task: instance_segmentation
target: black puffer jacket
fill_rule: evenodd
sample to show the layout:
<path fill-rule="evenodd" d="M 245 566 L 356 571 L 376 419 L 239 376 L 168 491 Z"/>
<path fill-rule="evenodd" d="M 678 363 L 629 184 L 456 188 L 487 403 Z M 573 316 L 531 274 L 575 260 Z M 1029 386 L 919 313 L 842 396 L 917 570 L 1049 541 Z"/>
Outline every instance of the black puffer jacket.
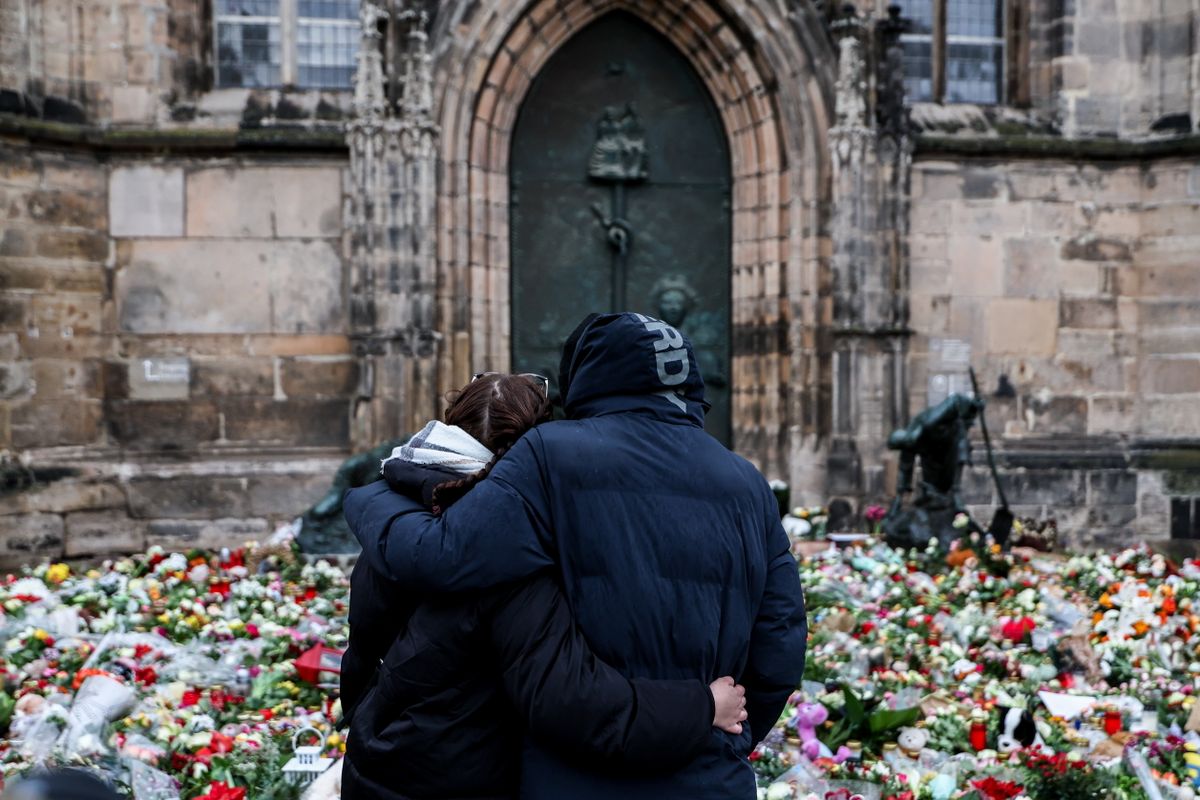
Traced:
<path fill-rule="evenodd" d="M 532 739 L 523 751 L 521 789 L 526 800 L 753 800 L 757 787 L 748 757 L 755 742 L 770 730 L 805 670 L 806 622 L 798 571 L 768 482 L 750 465 L 703 431 L 703 384 L 692 347 L 684 335 L 660 321 L 634 314 L 607 314 L 588 319 L 567 342 L 559 374 L 568 420 L 545 423 L 526 433 L 478 486 L 439 517 L 406 497 L 371 486 L 350 490 L 345 499 L 346 518 L 364 549 L 362 557 L 383 575 L 439 592 L 485 590 L 556 567 L 576 621 L 596 653 L 629 677 L 712 680 L 730 674 L 745 686 L 749 723 L 740 737 L 712 730 L 708 747 L 680 770 L 632 780 L 608 771 L 581 769 Z"/>
<path fill-rule="evenodd" d="M 594 657 L 573 621 L 554 577 L 549 573 L 487 591 L 427 598 L 421 601 L 372 571 L 363 559 L 352 574 L 350 647 L 343 661 L 343 706 L 350 723 L 342 797 L 346 800 L 365 798 L 508 799 L 517 795 L 522 740 L 525 732 L 568 761 L 625 772 L 682 765 L 695 757 L 709 739 L 714 710 L 711 692 L 702 680 L 629 680 Z M 408 488 L 437 484 L 409 465 Z"/>

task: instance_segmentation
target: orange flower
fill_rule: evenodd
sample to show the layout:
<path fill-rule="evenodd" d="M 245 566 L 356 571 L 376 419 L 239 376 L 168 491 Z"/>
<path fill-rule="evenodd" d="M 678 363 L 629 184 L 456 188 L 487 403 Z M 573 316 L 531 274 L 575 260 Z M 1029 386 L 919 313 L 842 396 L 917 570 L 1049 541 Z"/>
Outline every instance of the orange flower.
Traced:
<path fill-rule="evenodd" d="M 80 670 L 72 681 L 72 688 L 77 691 L 88 677 L 95 676 L 106 676 L 118 681 L 122 682 L 120 678 L 102 669 L 86 668 Z"/>

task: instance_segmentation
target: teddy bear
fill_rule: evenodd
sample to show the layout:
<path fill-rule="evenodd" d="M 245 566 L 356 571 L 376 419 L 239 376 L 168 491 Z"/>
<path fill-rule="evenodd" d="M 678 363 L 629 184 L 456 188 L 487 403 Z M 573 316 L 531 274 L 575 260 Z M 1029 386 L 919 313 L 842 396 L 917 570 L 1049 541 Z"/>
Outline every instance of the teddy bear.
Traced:
<path fill-rule="evenodd" d="M 905 727 L 900 730 L 897 742 L 900 749 L 911 759 L 917 759 L 928 742 L 930 736 L 924 729 L 913 727 Z"/>
<path fill-rule="evenodd" d="M 821 758 L 831 758 L 837 763 L 841 763 L 851 756 L 851 751 L 845 746 L 840 747 L 835 755 L 829 748 L 818 740 L 816 734 L 816 728 L 826 722 L 828 718 L 828 710 L 820 703 L 803 703 L 797 707 L 794 719 L 795 726 L 802 743 L 802 750 L 807 759 L 814 760 Z"/>

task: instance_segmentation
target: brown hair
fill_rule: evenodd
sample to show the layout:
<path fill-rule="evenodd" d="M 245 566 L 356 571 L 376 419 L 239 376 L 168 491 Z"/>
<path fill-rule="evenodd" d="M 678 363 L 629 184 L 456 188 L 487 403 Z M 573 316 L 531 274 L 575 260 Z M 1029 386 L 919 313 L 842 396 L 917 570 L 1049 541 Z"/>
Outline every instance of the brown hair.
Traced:
<path fill-rule="evenodd" d="M 445 424 L 460 427 L 495 454 L 485 468 L 464 478 L 439 484 L 433 491 L 433 512 L 438 515 L 489 474 L 492 468 L 526 431 L 538 424 L 550 419 L 551 403 L 545 392 L 533 380 L 520 375 L 488 374 L 475 379 L 454 396 L 444 415 Z"/>

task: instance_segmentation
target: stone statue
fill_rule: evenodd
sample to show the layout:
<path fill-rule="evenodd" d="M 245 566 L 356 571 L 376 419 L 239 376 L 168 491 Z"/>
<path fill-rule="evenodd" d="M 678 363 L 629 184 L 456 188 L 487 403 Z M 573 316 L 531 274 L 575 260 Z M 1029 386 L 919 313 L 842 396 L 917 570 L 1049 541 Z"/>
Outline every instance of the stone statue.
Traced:
<path fill-rule="evenodd" d="M 634 106 L 631 102 L 621 113 L 613 105 L 606 108 L 597 127 L 597 136 L 589 159 L 588 176 L 600 181 L 634 182 L 644 180 L 647 176 L 647 162 L 643 129 Z"/>
<path fill-rule="evenodd" d="M 888 448 L 901 452 L 896 497 L 882 523 L 887 542 L 894 547 L 924 547 L 933 538 L 945 549 L 956 539 L 970 531 L 983 532 L 969 517 L 966 528 L 956 528 L 953 524 L 955 517 L 966 512 L 959 496 L 962 470 L 969 461 L 970 450 L 968 431 L 985 406 L 980 398 L 951 393 L 944 401 L 918 414 L 906 428 L 893 432 L 887 442 Z M 909 507 L 903 503 L 904 496 L 912 492 L 915 465 L 919 457 L 921 470 L 920 493 Z"/>
<path fill-rule="evenodd" d="M 369 451 L 355 455 L 343 462 L 335 474 L 332 485 L 324 497 L 302 515 L 300 532 L 297 538 L 302 550 L 309 553 L 336 554 L 357 552 L 359 547 L 344 519 L 342 501 L 343 496 L 348 489 L 368 484 L 381 478 L 380 465 L 383 459 L 390 455 L 393 449 L 407 441 L 409 436 L 384 443 Z"/>
<path fill-rule="evenodd" d="M 718 343 L 722 333 L 717 325 L 713 325 L 707 315 L 692 316 L 691 325 L 685 325 L 697 302 L 697 294 L 683 275 L 666 275 L 659 279 L 650 290 L 657 317 L 676 329 L 688 335 L 693 345 L 700 370 L 706 386 L 716 388 L 728 386 L 728 379 L 710 348 Z"/>

